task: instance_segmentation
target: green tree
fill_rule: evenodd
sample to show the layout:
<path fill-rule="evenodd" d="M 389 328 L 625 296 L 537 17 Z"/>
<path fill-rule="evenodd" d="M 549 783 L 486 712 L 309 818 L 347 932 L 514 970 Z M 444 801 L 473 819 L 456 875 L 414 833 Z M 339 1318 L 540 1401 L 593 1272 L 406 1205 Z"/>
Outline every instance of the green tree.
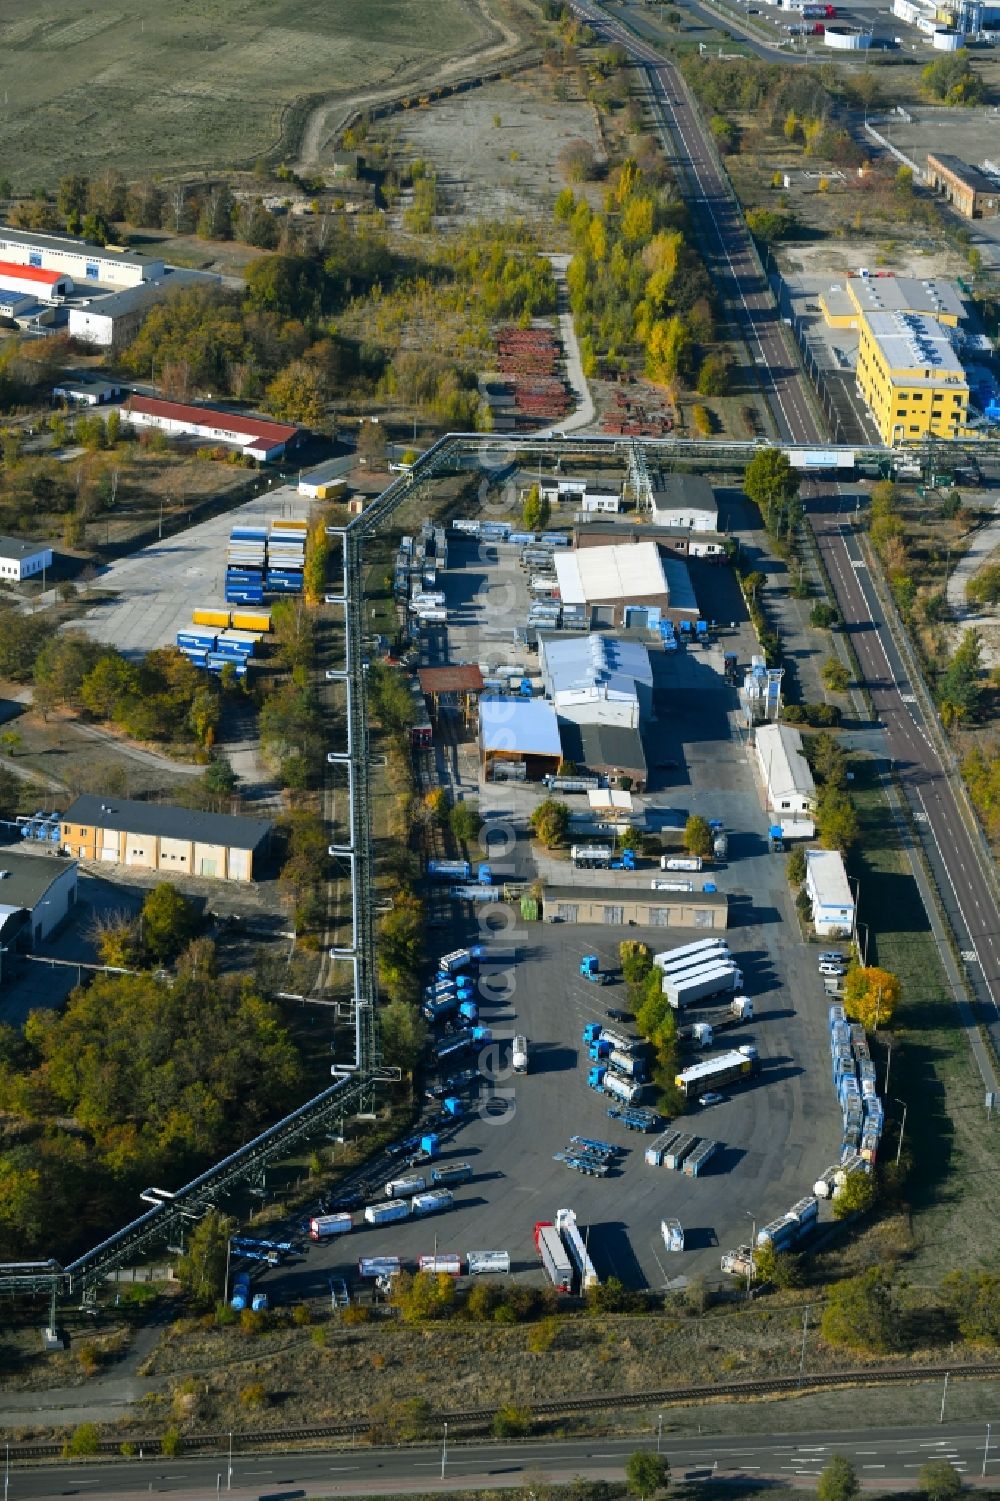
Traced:
<path fill-rule="evenodd" d="M 412 1073 L 420 1062 L 428 1035 L 426 1024 L 415 1007 L 402 1000 L 394 1000 L 382 1005 L 379 1014 L 383 1057 L 386 1064 L 400 1068 L 405 1073 Z"/>
<path fill-rule="evenodd" d="M 154 887 L 145 898 L 142 908 L 141 927 L 143 945 L 154 958 L 162 962 L 175 958 L 187 945 L 195 935 L 201 922 L 195 905 L 170 883 L 161 883 Z"/>
<path fill-rule="evenodd" d="M 823 791 L 817 806 L 817 825 L 822 845 L 827 849 L 835 849 L 846 852 L 856 844 L 859 836 L 859 827 L 857 813 L 852 800 L 847 793 L 838 788 L 827 786 Z"/>
<path fill-rule="evenodd" d="M 754 1260 L 755 1276 L 759 1281 L 772 1284 L 779 1289 L 787 1289 L 800 1286 L 803 1279 L 800 1259 L 794 1253 L 778 1251 L 769 1243 L 754 1249 Z"/>
<path fill-rule="evenodd" d="M 782 449 L 769 446 L 759 450 L 749 462 L 744 473 L 744 490 L 748 497 L 760 510 L 766 529 L 775 537 L 789 537 L 801 518 L 801 505 L 799 501 L 799 477 Z"/>
<path fill-rule="evenodd" d="M 873 1175 L 862 1172 L 856 1172 L 848 1175 L 845 1182 L 836 1193 L 833 1203 L 834 1218 L 841 1219 L 854 1215 L 867 1213 L 873 1206 L 876 1196 L 876 1185 Z"/>
<path fill-rule="evenodd" d="M 941 56 L 925 67 L 921 73 L 921 82 L 923 90 L 928 97 L 951 106 L 970 106 L 980 103 L 984 96 L 984 84 L 981 76 L 972 66 L 969 52 L 963 48 L 955 52 Z"/>
<path fill-rule="evenodd" d="M 222 1299 L 224 1292 L 228 1239 L 235 1229 L 234 1221 L 213 1210 L 208 1212 L 191 1230 L 186 1251 L 177 1263 L 176 1272 L 178 1280 L 195 1304 L 202 1307 L 210 1307 Z"/>
<path fill-rule="evenodd" d="M 921 1491 L 930 1501 L 956 1501 L 963 1489 L 962 1475 L 944 1458 L 929 1459 L 921 1468 L 918 1477 L 918 1484 Z"/>
<path fill-rule="evenodd" d="M 570 810 L 566 803 L 553 798 L 546 798 L 533 809 L 529 819 L 530 826 L 541 844 L 546 848 L 551 849 L 564 844 L 568 830 Z"/>
<path fill-rule="evenodd" d="M 99 1428 L 95 1423 L 84 1423 L 77 1426 L 74 1430 L 64 1449 L 65 1455 L 74 1457 L 91 1456 L 99 1454 L 101 1436 Z"/>
<path fill-rule="evenodd" d="M 454 804 L 448 812 L 448 821 L 452 835 L 459 844 L 466 845 L 478 835 L 482 822 L 477 805 L 466 800 Z"/>
<path fill-rule="evenodd" d="M 545 530 L 550 520 L 551 507 L 547 498 L 542 495 L 538 483 L 531 485 L 526 495 L 522 509 L 522 525 L 526 530 L 537 531 Z"/>
<path fill-rule="evenodd" d="M 509 1402 L 500 1406 L 494 1416 L 491 1427 L 493 1436 L 497 1438 L 513 1438 L 522 1437 L 530 1433 L 533 1420 L 530 1408 Z"/>
<path fill-rule="evenodd" d="M 800 845 L 796 845 L 790 852 L 786 864 L 786 876 L 791 887 L 796 888 L 803 886 L 806 876 L 806 862 L 804 849 Z"/>
<path fill-rule="evenodd" d="M 824 601 L 819 601 L 810 608 L 809 621 L 810 625 L 818 629 L 833 629 L 839 622 L 839 612 L 835 607 Z"/>
<path fill-rule="evenodd" d="M 393 1282 L 393 1301 L 400 1310 L 400 1315 L 404 1323 L 418 1323 L 446 1318 L 454 1311 L 456 1301 L 455 1280 L 449 1274 L 439 1273 L 419 1272 L 411 1276 L 405 1273 Z"/>
<path fill-rule="evenodd" d="M 668 1488 L 670 1481 L 670 1467 L 666 1457 L 649 1450 L 633 1451 L 626 1462 L 625 1471 L 627 1487 L 630 1492 L 643 1498 L 651 1497 Z"/>
<path fill-rule="evenodd" d="M 106 651 L 82 680 L 79 687 L 79 696 L 84 708 L 99 719 L 114 719 L 125 701 L 138 693 L 140 688 L 140 676 L 137 668 L 113 651 Z"/>
<path fill-rule="evenodd" d="M 993 1345 L 1000 1343 L 1000 1275 L 992 1272 L 963 1269 L 947 1273 L 942 1284 L 942 1294 L 955 1320 L 958 1330 L 965 1339 Z"/>
<path fill-rule="evenodd" d="M 652 952 L 646 944 L 636 940 L 623 940 L 619 945 L 619 956 L 624 981 L 630 985 L 640 985 L 652 970 Z"/>
<path fill-rule="evenodd" d="M 701 815 L 691 814 L 686 822 L 684 834 L 684 845 L 689 854 L 704 857 L 711 855 L 713 845 L 712 834 L 707 821 Z"/>
<path fill-rule="evenodd" d="M 821 668 L 821 674 L 824 685 L 832 692 L 844 692 L 848 689 L 850 682 L 850 674 L 845 666 L 835 656 L 829 656 Z"/>
<path fill-rule="evenodd" d="M 701 363 L 697 379 L 697 390 L 699 394 L 707 396 L 722 396 L 727 393 L 729 385 L 729 364 L 722 354 L 708 354 Z"/>
<path fill-rule="evenodd" d="M 844 1456 L 833 1455 L 818 1476 L 817 1489 L 818 1501 L 855 1501 L 860 1489 L 854 1467 Z"/>
<path fill-rule="evenodd" d="M 857 1276 L 834 1283 L 830 1288 L 821 1323 L 822 1336 L 828 1343 L 866 1352 L 884 1353 L 892 1348 L 896 1341 L 897 1318 L 891 1269 L 875 1265 Z"/>
<path fill-rule="evenodd" d="M 971 629 L 964 632 L 961 642 L 948 666 L 939 679 L 937 689 L 942 718 L 947 724 L 974 719 L 979 712 L 982 689 L 981 638 L 978 631 Z"/>

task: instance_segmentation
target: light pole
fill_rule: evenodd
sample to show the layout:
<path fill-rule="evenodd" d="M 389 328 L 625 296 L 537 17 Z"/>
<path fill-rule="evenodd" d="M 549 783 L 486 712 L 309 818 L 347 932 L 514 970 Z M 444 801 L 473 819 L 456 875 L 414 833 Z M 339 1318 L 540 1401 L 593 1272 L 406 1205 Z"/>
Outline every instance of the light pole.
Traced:
<path fill-rule="evenodd" d="M 887 1050 L 886 1072 L 884 1089 L 884 1093 L 888 1096 L 888 1090 L 891 1067 L 892 1053 L 892 1041 L 890 1037 L 887 1046 Z"/>
<path fill-rule="evenodd" d="M 447 1433 L 448 1425 L 446 1420 L 444 1424 L 441 1463 L 441 1479 L 445 1479 L 445 1473 L 447 1458 Z"/>
<path fill-rule="evenodd" d="M 989 1420 L 986 1426 L 986 1439 L 984 1451 L 984 1455 L 982 1469 L 982 1478 L 986 1478 L 986 1469 L 990 1445 L 991 1423 Z"/>
<path fill-rule="evenodd" d="M 657 1454 L 661 1453 L 661 1444 L 662 1432 L 663 1416 L 662 1412 L 658 1414 L 657 1439 Z M 985 1458 L 984 1460 L 984 1475 L 985 1473 Z"/>
<path fill-rule="evenodd" d="M 231 1491 L 232 1478 L 233 1474 L 232 1443 L 232 1433 L 230 1430 L 229 1435 L 229 1451 L 227 1475 L 227 1491 Z"/>
<path fill-rule="evenodd" d="M 750 1255 L 748 1259 L 747 1274 L 747 1299 L 750 1300 L 752 1291 L 752 1284 L 754 1265 L 754 1255 L 756 1247 L 756 1221 L 755 1216 L 748 1211 L 745 1211 L 746 1216 L 751 1218 L 752 1224 L 752 1230 L 750 1250 Z"/>
<path fill-rule="evenodd" d="M 904 1138 L 907 1113 L 907 1104 L 895 1097 L 892 1097 L 894 1102 L 902 1106 L 903 1113 L 895 1162 L 898 1169 L 901 1158 L 901 1152 Z"/>
<path fill-rule="evenodd" d="M 944 1380 L 941 1405 L 939 1417 L 939 1423 L 943 1423 L 944 1419 L 945 1407 L 950 1373 L 946 1372 Z"/>

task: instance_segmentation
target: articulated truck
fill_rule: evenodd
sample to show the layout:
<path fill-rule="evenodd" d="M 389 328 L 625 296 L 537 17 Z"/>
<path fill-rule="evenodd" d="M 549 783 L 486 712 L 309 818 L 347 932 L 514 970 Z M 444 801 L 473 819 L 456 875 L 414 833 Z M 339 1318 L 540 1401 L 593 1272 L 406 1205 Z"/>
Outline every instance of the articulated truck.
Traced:
<path fill-rule="evenodd" d="M 713 938 L 693 942 L 654 955 L 653 965 L 665 973 L 688 967 L 694 962 L 715 954 L 721 954 L 728 957 L 730 953 L 728 943 L 723 938 Z"/>

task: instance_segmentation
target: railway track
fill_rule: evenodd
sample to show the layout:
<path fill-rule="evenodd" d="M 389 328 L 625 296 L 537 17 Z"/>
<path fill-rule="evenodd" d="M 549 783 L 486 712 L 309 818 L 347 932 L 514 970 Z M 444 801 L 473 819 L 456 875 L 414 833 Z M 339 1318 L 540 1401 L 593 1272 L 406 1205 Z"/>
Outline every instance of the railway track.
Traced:
<path fill-rule="evenodd" d="M 863 1368 L 842 1371 L 773 1377 L 749 1381 L 716 1382 L 699 1386 L 683 1386 L 544 1400 L 530 1404 L 533 1417 L 554 1417 L 576 1413 L 607 1412 L 644 1407 L 664 1407 L 681 1403 L 703 1403 L 722 1398 L 758 1398 L 786 1394 L 803 1394 L 825 1389 L 884 1386 L 950 1379 L 1000 1379 L 1000 1361 L 980 1364 L 937 1364 L 917 1367 Z M 203 1433 L 184 1438 L 185 1452 L 220 1452 L 231 1442 L 240 1450 L 307 1443 L 328 1439 L 353 1439 L 368 1432 L 368 1423 L 361 1417 L 352 1421 L 240 1433 Z M 498 1407 L 436 1411 L 428 1421 L 439 1428 L 446 1421 L 450 1428 L 476 1428 L 491 1424 L 497 1413 Z M 9 1445 L 10 1461 L 50 1459 L 62 1455 L 64 1445 L 58 1440 Z M 132 1448 L 151 1455 L 161 1452 L 159 1436 L 131 1437 Z M 121 1455 L 121 1438 L 100 1441 L 96 1452 L 101 1455 Z"/>

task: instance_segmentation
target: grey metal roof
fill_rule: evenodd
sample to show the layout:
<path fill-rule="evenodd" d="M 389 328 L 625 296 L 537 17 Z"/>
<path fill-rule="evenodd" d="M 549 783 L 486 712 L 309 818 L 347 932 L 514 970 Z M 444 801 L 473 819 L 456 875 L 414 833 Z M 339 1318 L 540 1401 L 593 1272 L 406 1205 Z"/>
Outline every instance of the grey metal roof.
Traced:
<path fill-rule="evenodd" d="M 608 696 L 635 696 L 635 683 L 639 682 L 652 686 L 652 670 L 648 651 L 642 642 L 592 633 L 580 636 L 561 635 L 544 638 L 541 648 L 544 666 L 553 694 L 576 689 L 600 688 Z"/>
<path fill-rule="evenodd" d="M 10 536 L 0 536 L 0 556 L 7 558 L 22 559 L 35 556 L 41 553 L 51 551 L 49 544 L 24 540 Z"/>
<path fill-rule="evenodd" d="M 656 907 L 672 906 L 683 907 L 697 906 L 727 908 L 729 898 L 725 892 L 678 892 L 623 885 L 604 888 L 587 885 L 545 886 L 543 892 L 543 902 L 559 901 L 569 903 L 602 903 L 620 905 L 624 902 L 643 902 Z M 588 842 L 600 842 L 595 839 Z"/>
<path fill-rule="evenodd" d="M 664 556 L 662 560 L 664 574 L 667 580 L 669 604 L 672 609 L 698 611 L 697 600 L 686 563 L 679 558 Z"/>
<path fill-rule="evenodd" d="M 75 866 L 76 862 L 54 856 L 54 846 L 48 846 L 52 853 L 28 854 L 17 848 L 0 847 L 0 871 L 9 873 L 0 879 L 0 904 L 33 910 L 59 876 Z"/>
<path fill-rule="evenodd" d="M 713 487 L 703 475 L 680 473 L 669 473 L 659 472 L 652 477 L 652 496 L 654 509 L 671 512 L 680 508 L 717 514 L 718 507 Z"/>
<path fill-rule="evenodd" d="M 175 805 L 144 802 L 86 794 L 78 797 L 60 818 L 63 826 L 74 824 L 153 836 L 182 839 L 234 848 L 255 850 L 269 835 L 273 824 L 267 820 L 186 809 Z"/>
<path fill-rule="evenodd" d="M 955 175 L 968 187 L 977 193 L 992 194 L 1000 190 L 1000 181 L 989 176 L 979 168 L 950 153 L 933 152 L 928 154 L 928 162 L 934 164 Z"/>
<path fill-rule="evenodd" d="M 647 763 L 641 735 L 638 729 L 619 725 L 582 723 L 560 718 L 559 727 L 564 759 L 595 771 L 617 768 L 626 773 L 638 773 L 645 780 L 647 773 Z"/>

